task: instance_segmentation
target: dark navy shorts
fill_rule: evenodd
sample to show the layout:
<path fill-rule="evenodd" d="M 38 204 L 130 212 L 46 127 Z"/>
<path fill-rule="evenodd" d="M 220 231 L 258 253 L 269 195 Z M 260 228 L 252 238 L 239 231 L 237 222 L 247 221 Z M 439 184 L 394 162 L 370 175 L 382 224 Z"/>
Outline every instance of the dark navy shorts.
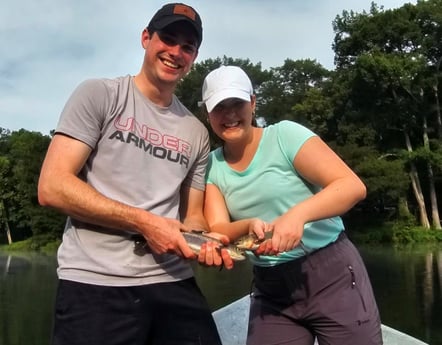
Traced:
<path fill-rule="evenodd" d="M 182 281 L 131 287 L 111 287 L 92 285 L 63 280 L 58 285 L 52 345 L 213 345 L 222 345 L 209 306 L 193 278 Z"/>
<path fill-rule="evenodd" d="M 320 345 L 382 345 L 381 323 L 377 306 L 368 275 L 360 254 L 343 232 L 337 241 L 302 258 L 273 267 L 254 267 L 255 285 L 251 301 L 248 335 L 247 345 L 282 344 L 313 345 L 316 337 Z"/>

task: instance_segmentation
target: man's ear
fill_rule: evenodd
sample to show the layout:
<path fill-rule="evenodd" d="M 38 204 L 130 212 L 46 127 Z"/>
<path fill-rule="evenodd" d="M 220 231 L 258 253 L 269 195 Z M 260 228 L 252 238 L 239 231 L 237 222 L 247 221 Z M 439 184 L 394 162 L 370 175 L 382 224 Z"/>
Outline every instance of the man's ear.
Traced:
<path fill-rule="evenodd" d="M 147 47 L 148 42 L 153 34 L 151 35 L 147 29 L 148 28 L 145 28 L 142 33 L 141 36 L 141 43 L 144 49 L 148 48 Z"/>
<path fill-rule="evenodd" d="M 193 60 L 194 63 L 195 61 L 196 60 L 198 56 L 199 50 L 197 50 L 195 54 L 195 56 Z"/>

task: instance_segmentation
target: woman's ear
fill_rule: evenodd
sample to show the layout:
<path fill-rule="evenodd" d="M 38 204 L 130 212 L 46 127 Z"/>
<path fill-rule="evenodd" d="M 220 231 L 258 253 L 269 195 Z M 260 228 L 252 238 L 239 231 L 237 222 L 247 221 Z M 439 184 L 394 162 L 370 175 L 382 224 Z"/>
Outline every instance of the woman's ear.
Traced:
<path fill-rule="evenodd" d="M 252 113 L 255 114 L 256 104 L 256 95 L 251 95 L 251 101 Z"/>

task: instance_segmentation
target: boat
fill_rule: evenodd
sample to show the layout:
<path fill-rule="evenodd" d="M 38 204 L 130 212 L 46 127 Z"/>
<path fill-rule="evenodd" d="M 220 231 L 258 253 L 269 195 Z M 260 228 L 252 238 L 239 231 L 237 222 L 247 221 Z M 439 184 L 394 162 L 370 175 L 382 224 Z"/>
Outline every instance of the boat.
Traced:
<path fill-rule="evenodd" d="M 212 314 L 215 320 L 223 345 L 245 345 L 246 341 L 248 320 L 250 301 L 250 296 L 246 295 L 219 309 L 215 310 Z M 428 344 L 397 330 L 382 324 L 383 345 L 428 345 Z"/>

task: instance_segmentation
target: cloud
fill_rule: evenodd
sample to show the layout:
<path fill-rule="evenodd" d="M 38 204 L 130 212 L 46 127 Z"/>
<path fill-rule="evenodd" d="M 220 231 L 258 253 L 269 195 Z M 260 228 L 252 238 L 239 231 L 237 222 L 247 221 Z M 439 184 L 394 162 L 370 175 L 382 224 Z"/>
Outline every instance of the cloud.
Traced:
<path fill-rule="evenodd" d="M 23 0 L 19 1 L 5 0 L 0 5 L 0 127 L 16 130 L 22 128 L 47 134 L 56 127 L 59 115 L 67 99 L 75 87 L 84 79 L 96 77 L 112 77 L 138 73 L 142 62 L 143 51 L 140 44 L 140 34 L 155 11 L 166 2 L 154 0 L 126 0 Z M 344 1 L 321 0 L 309 1 L 275 0 L 271 1 L 259 0 L 190 0 L 186 2 L 196 8 L 203 20 L 204 38 L 197 61 L 224 56 L 248 59 L 253 63 L 261 62 L 264 69 L 282 65 L 285 59 L 315 59 L 328 69 L 333 69 L 333 53 L 331 47 L 333 37 L 332 20 L 345 9 L 360 12 L 364 9 L 369 10 L 371 1 Z M 401 6 L 405 2 L 397 0 L 383 1 L 386 8 Z"/>

